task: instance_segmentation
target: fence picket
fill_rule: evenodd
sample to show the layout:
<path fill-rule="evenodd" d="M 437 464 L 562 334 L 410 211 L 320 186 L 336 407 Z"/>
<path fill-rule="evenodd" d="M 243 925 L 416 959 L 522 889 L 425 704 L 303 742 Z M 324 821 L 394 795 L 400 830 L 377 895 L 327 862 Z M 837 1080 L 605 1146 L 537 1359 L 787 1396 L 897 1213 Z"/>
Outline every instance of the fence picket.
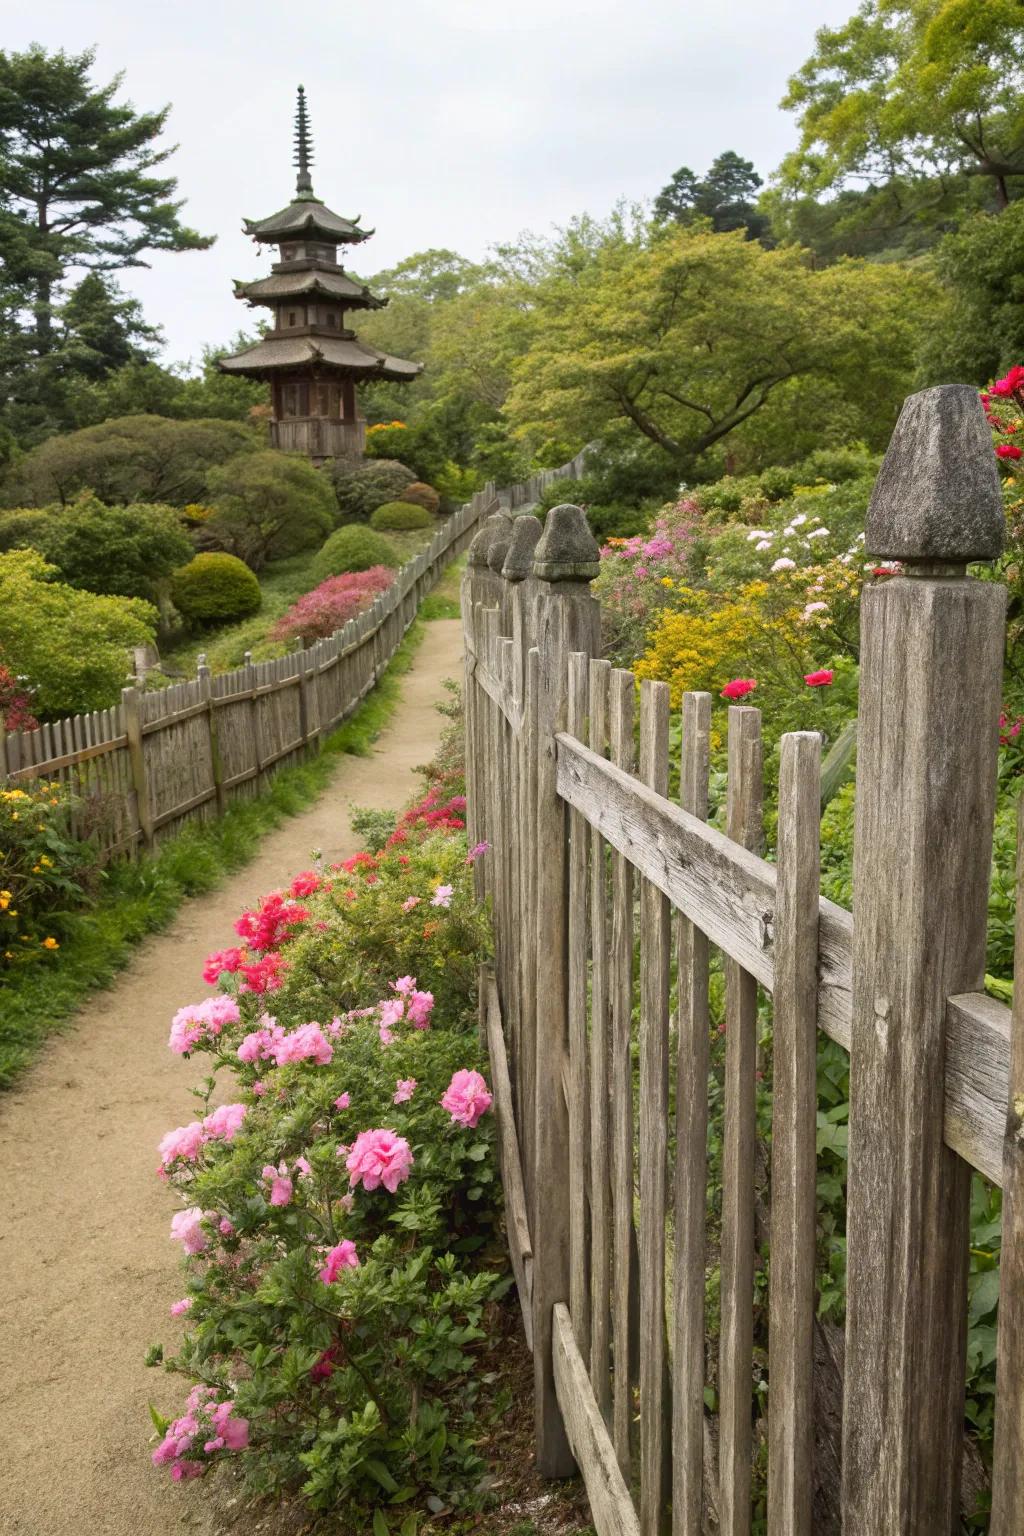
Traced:
<path fill-rule="evenodd" d="M 608 897 L 606 845 L 597 829 L 590 829 L 591 904 L 590 913 L 592 967 L 591 978 L 590 1074 L 590 1186 L 591 1232 L 590 1311 L 591 1324 L 590 1379 L 600 1413 L 607 1423 L 611 1414 L 610 1333 L 611 1269 L 611 1192 L 609 1154 L 610 1105 L 609 1100 Z M 594 659 L 589 666 L 589 746 L 603 756 L 608 744 L 610 661 Z"/>
<path fill-rule="evenodd" d="M 768 1497 L 768 1536 L 811 1536 L 813 1479 L 813 1343 L 816 1236 L 816 1046 L 821 737 L 809 732 L 784 735 L 781 749 L 777 846 L 778 884 L 775 918 L 776 967 L 773 1000 L 773 1099 L 772 1114 L 769 1362 L 770 1366 Z"/>
<path fill-rule="evenodd" d="M 589 1166 L 588 1029 L 588 830 L 581 814 L 569 812 L 568 927 L 569 1174 L 570 1308 L 579 1353 L 585 1360 L 590 1352 L 588 1176 Z M 566 730 L 581 739 L 585 732 L 588 656 L 576 651 L 569 656 Z"/>
<path fill-rule="evenodd" d="M 756 1072 L 757 980 L 728 959 L 725 963 L 726 991 L 726 1044 L 721 1259 L 720 1414 L 720 1517 L 722 1536 L 749 1536 L 751 1520 L 752 1421 L 751 1414 L 751 1379 L 753 1344 L 754 1172 L 756 1129 Z M 746 706 L 729 707 L 727 835 L 753 852 L 760 850 L 763 783 L 760 711 Z"/>
<path fill-rule="evenodd" d="M 676 1118 L 673 1404 L 673 1536 L 690 1536 L 701 1529 L 703 1509 L 705 1342 L 706 1209 L 709 1048 L 709 949 L 706 934 L 693 922 L 679 915 L 676 920 L 678 1023 L 676 1078 Z M 707 820 L 710 758 L 711 697 L 708 693 L 686 693 L 683 698 L 680 802 L 683 809 L 701 820 Z"/>

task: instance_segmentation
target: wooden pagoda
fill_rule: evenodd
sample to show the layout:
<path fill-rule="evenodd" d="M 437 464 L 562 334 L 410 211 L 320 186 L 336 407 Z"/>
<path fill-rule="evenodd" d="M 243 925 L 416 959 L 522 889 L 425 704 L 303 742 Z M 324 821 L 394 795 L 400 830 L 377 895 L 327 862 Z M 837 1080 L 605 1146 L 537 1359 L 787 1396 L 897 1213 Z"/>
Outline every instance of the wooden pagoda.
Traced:
<path fill-rule="evenodd" d="M 332 212 L 314 193 L 311 179 L 312 143 L 304 90 L 298 86 L 295 161 L 298 171 L 295 196 L 289 206 L 260 221 L 245 220 L 245 229 L 258 245 L 277 244 L 280 256 L 268 277 L 235 285 L 236 296 L 252 306 L 265 306 L 273 312 L 273 327 L 254 345 L 219 362 L 223 372 L 269 380 L 271 387 L 271 446 L 304 453 L 316 461 L 343 455 L 362 455 L 365 438 L 365 420 L 359 414 L 356 384 L 377 379 L 408 382 L 418 375 L 423 365 L 387 355 L 362 342 L 345 323 L 347 312 L 384 307 L 387 301 L 374 296 L 365 285 L 347 275 L 338 260 L 338 246 L 358 245 L 374 233 Z"/>

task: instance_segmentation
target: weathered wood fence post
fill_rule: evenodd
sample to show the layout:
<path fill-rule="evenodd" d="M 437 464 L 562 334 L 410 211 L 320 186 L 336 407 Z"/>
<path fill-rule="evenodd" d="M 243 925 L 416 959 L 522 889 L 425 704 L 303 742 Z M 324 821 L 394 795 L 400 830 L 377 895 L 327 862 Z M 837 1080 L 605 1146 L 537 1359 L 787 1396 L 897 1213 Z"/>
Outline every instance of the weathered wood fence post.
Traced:
<path fill-rule="evenodd" d="M 556 734 L 565 728 L 568 656 L 573 652 L 598 655 L 600 640 L 599 607 L 588 586 L 599 572 L 599 549 L 580 507 L 564 505 L 551 509 L 535 551 L 533 569 L 538 582 L 536 625 L 539 671 L 536 703 L 538 732 L 534 887 L 536 970 L 536 1057 L 545 1067 L 537 1072 L 534 1140 L 533 1313 L 537 1467 L 543 1476 L 571 1476 L 575 1466 L 555 1394 L 552 1351 L 554 1305 L 569 1300 L 569 1202 L 568 1198 L 569 1128 L 565 1081 L 568 1059 L 567 811 L 557 792 Z"/>
<path fill-rule="evenodd" d="M 865 530 L 870 555 L 903 561 L 904 575 L 869 584 L 863 595 L 854 876 L 854 944 L 848 1216 L 848 1299 L 843 1441 L 843 1507 L 846 1530 L 869 1536 L 945 1536 L 957 1529 L 963 1413 L 970 1168 L 943 1141 L 946 998 L 983 986 L 1004 628 L 1004 589 L 966 576 L 967 562 L 994 559 L 1003 548 L 1004 518 L 992 441 L 974 388 L 953 384 L 908 398 L 875 486 Z"/>
<path fill-rule="evenodd" d="M 154 841 L 154 828 L 148 777 L 146 767 L 141 712 L 141 694 L 137 687 L 133 686 L 122 689 L 122 719 L 127 740 L 132 786 L 135 792 L 136 814 L 144 846 L 150 849 Z"/>

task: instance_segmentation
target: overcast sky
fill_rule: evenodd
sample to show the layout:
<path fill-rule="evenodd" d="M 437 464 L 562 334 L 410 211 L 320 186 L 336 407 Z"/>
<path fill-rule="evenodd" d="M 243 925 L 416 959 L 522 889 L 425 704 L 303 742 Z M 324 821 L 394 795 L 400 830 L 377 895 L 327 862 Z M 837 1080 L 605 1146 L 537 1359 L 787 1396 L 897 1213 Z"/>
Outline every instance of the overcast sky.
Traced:
<path fill-rule="evenodd" d="M 815 27 L 844 19 L 856 7 L 848 0 L 510 0 L 383 0 L 357 5 L 311 0 L 41 0 L 15 7 L 7 0 L 0 45 L 14 51 L 34 42 L 75 52 L 96 43 L 98 78 L 125 71 L 124 94 L 141 110 L 173 103 L 167 131 L 187 223 L 218 239 L 208 252 L 154 256 L 152 268 L 121 277 L 167 334 L 167 360 L 196 359 L 203 344 L 226 342 L 251 313 L 232 297 L 231 279 L 265 274 L 271 262 L 241 232 L 241 219 L 263 217 L 288 202 L 293 188 L 292 127 L 297 82 L 306 86 L 315 143 L 314 188 L 334 210 L 378 231 L 360 253 L 362 271 L 382 269 L 427 246 L 450 247 L 472 258 L 525 229 L 543 232 L 582 211 L 604 216 L 619 198 L 651 199 L 681 163 L 702 173 L 718 152 L 734 148 L 767 176 L 795 141 L 794 119 L 777 108 L 787 78 L 810 54 Z"/>

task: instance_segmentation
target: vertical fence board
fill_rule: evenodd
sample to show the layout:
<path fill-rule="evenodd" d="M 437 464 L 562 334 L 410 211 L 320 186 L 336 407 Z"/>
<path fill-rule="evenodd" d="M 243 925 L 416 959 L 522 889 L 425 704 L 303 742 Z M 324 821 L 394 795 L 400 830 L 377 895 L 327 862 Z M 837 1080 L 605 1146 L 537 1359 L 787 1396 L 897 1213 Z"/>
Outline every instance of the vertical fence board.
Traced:
<path fill-rule="evenodd" d="M 756 1067 L 757 983 L 753 978 L 728 958 L 725 962 L 726 992 L 726 1044 L 721 1259 L 720 1412 L 720 1517 L 723 1536 L 748 1536 L 751 1527 L 752 1393 L 754 1226 L 754 1169 L 756 1130 Z M 755 851 L 761 840 L 763 777 L 759 710 L 733 705 L 729 710 L 728 756 L 729 760 L 727 834 L 734 840 Z"/>
<path fill-rule="evenodd" d="M 570 1247 L 570 1311 L 579 1353 L 586 1360 L 590 1350 L 589 1267 L 589 1184 L 588 1013 L 588 855 L 589 833 L 582 813 L 569 812 L 568 941 L 569 1143 Z M 566 730 L 578 739 L 584 736 L 587 710 L 588 656 L 575 651 L 569 656 Z"/>
<path fill-rule="evenodd" d="M 608 892 L 606 846 L 598 830 L 590 830 L 591 906 L 590 917 L 592 964 L 591 991 L 590 1074 L 591 1332 L 590 1377 L 599 1411 L 607 1423 L 611 1415 L 610 1332 L 611 1274 L 611 1213 L 609 1079 Z M 604 660 L 592 660 L 589 671 L 589 746 L 603 756 L 608 744 L 610 663 Z"/>

